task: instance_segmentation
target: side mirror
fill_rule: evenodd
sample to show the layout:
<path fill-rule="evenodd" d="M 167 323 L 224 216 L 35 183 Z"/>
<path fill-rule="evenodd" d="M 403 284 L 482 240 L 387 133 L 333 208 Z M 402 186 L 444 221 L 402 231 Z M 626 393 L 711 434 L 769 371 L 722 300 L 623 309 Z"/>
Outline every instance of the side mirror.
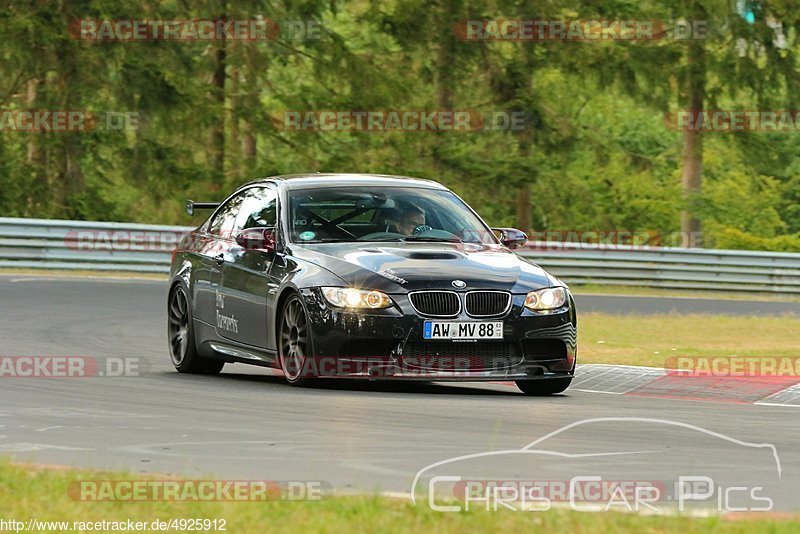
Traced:
<path fill-rule="evenodd" d="M 236 243 L 247 250 L 259 250 L 271 252 L 276 250 L 275 228 L 258 227 L 245 229 L 238 233 L 235 238 Z"/>
<path fill-rule="evenodd" d="M 526 245 L 528 241 L 527 235 L 522 231 L 512 228 L 492 228 L 497 234 L 502 244 L 512 250 L 520 248 Z"/>

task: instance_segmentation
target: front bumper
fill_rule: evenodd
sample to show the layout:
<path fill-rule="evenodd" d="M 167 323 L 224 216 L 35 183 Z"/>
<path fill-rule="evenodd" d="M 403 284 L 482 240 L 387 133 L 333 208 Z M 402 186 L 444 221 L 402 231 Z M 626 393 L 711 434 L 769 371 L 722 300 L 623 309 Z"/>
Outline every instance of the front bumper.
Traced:
<path fill-rule="evenodd" d="M 314 357 L 307 360 L 307 374 L 319 377 L 377 379 L 398 379 L 452 381 L 501 381 L 560 378 L 573 376 L 577 350 L 577 323 L 572 299 L 563 308 L 549 312 L 533 312 L 524 307 L 525 295 L 513 295 L 511 309 L 502 317 L 482 320 L 504 322 L 503 340 L 479 342 L 427 341 L 421 336 L 425 319 L 416 313 L 405 295 L 391 295 L 398 307 L 376 312 L 357 313 L 337 310 L 329 306 L 318 290 L 310 289 L 302 292 L 307 310 L 312 336 Z M 465 315 L 449 321 L 477 321 Z"/>

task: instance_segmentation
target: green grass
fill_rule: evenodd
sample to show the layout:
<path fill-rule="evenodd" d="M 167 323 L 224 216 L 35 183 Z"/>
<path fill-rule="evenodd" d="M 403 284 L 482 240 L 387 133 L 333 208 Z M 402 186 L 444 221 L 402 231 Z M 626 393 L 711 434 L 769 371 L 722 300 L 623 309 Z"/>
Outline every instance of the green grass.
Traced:
<path fill-rule="evenodd" d="M 784 302 L 800 302 L 800 294 L 752 292 L 716 291 L 708 290 L 687 290 L 677 289 L 630 286 L 590 285 L 570 285 L 571 292 L 577 295 L 611 295 L 669 297 L 682 297 L 703 298 L 719 300 L 772 301 Z"/>
<path fill-rule="evenodd" d="M 679 356 L 708 357 L 738 356 L 745 357 L 800 357 L 800 343 L 797 336 L 800 331 L 800 317 L 792 315 L 786 316 L 740 316 L 663 314 L 657 315 L 616 315 L 601 313 L 579 313 L 579 345 L 578 362 L 583 363 L 599 363 L 663 367 L 668 359 Z"/>
<path fill-rule="evenodd" d="M 70 482 L 77 480 L 142 479 L 142 475 L 128 475 L 124 473 L 106 473 L 14 465 L 5 460 L 0 463 L 0 518 L 26 521 L 31 517 L 43 521 L 147 521 L 182 518 L 226 519 L 228 532 L 437 532 L 530 531 L 584 533 L 605 532 L 671 532 L 683 534 L 707 532 L 734 533 L 769 532 L 799 532 L 800 522 L 795 518 L 783 518 L 765 515 L 734 520 L 716 517 L 702 518 L 647 516 L 619 513 L 580 513 L 558 508 L 547 512 L 487 512 L 443 513 L 431 511 L 425 503 L 415 506 L 407 500 L 375 496 L 329 497 L 316 501 L 282 502 L 173 503 L 167 502 L 78 502 L 71 499 L 67 492 Z"/>

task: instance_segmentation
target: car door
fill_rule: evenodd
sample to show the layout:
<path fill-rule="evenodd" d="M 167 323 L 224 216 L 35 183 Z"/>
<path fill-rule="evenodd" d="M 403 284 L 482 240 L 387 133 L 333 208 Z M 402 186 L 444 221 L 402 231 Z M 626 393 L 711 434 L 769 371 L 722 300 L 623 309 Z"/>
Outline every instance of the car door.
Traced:
<path fill-rule="evenodd" d="M 215 311 L 221 285 L 222 269 L 222 260 L 226 251 L 230 246 L 230 237 L 242 199 L 237 195 L 226 202 L 213 213 L 209 221 L 201 227 L 198 233 L 197 260 L 193 270 L 194 285 L 195 319 L 203 322 L 211 326 L 211 332 L 216 329 L 217 320 Z"/>
<path fill-rule="evenodd" d="M 245 229 L 254 228 L 263 228 L 276 230 L 278 202 L 276 188 L 269 186 L 255 186 L 243 191 L 242 201 L 232 231 L 234 239 L 227 250 L 222 265 L 221 301 L 218 305 L 218 332 L 221 336 L 239 343 L 263 349 L 267 347 L 267 293 L 277 287 L 277 282 L 269 275 L 275 258 L 275 252 L 246 249 L 235 242 L 235 235 Z"/>

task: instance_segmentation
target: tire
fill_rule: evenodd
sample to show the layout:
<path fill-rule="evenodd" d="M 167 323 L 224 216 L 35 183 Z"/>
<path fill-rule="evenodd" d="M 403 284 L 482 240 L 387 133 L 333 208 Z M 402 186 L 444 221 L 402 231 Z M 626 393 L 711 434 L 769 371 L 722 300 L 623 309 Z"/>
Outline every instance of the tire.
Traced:
<path fill-rule="evenodd" d="M 534 380 L 520 380 L 516 381 L 517 387 L 524 393 L 529 396 L 546 396 L 561 393 L 568 388 L 572 381 L 572 376 L 569 377 Z"/>
<path fill-rule="evenodd" d="M 190 301 L 186 292 L 182 285 L 176 285 L 170 293 L 168 305 L 168 340 L 171 359 L 174 366 L 179 373 L 199 374 L 219 374 L 226 363 L 221 360 L 202 357 L 197 350 L 194 331 L 192 309 Z"/>
<path fill-rule="evenodd" d="M 286 381 L 292 386 L 309 386 L 316 382 L 308 362 L 313 353 L 313 345 L 306 311 L 299 296 L 295 294 L 287 299 L 283 306 L 278 331 L 279 366 L 283 370 Z"/>

